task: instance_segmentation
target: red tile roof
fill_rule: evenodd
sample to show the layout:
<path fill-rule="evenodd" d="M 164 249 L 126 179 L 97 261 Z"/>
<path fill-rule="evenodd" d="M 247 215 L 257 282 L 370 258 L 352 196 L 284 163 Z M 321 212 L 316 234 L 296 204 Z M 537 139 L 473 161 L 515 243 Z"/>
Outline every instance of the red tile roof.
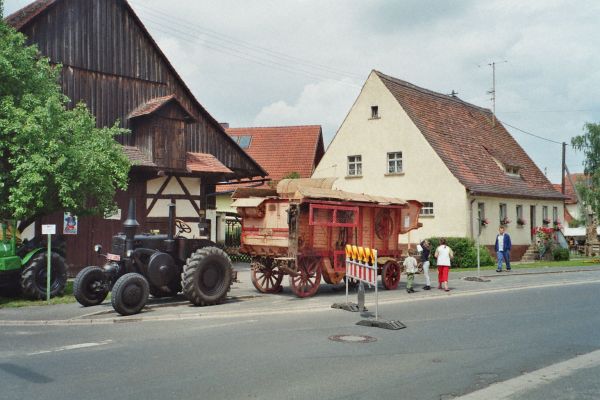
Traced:
<path fill-rule="evenodd" d="M 174 93 L 170 95 L 151 99 L 139 106 L 128 115 L 127 118 L 130 119 L 151 114 L 155 112 L 168 103 L 172 101 L 176 102 L 179 107 L 187 114 L 188 118 L 193 118 L 192 114 L 187 110 L 175 96 Z"/>
<path fill-rule="evenodd" d="M 191 172 L 211 173 L 215 173 L 232 174 L 233 172 L 219 161 L 217 158 L 210 154 L 204 153 L 199 153 L 187 152 L 187 169 Z"/>
<path fill-rule="evenodd" d="M 127 146 L 123 145 L 122 147 L 123 151 L 133 166 L 150 167 L 157 167 L 157 165 L 149 159 L 149 157 L 144 154 L 141 150 L 134 146 Z"/>
<path fill-rule="evenodd" d="M 268 177 L 276 183 L 281 179 L 293 172 L 297 172 L 301 178 L 307 178 L 311 176 L 314 169 L 324 154 L 324 148 L 321 125 L 308 125 L 306 126 L 260 127 L 240 128 L 227 128 L 226 132 L 231 136 L 251 136 L 250 146 L 244 150 L 266 170 Z M 242 186 L 248 186 L 252 184 L 243 184 L 241 185 L 218 185 L 217 192 L 230 191 Z M 267 183 L 257 187 L 269 187 Z"/>
<path fill-rule="evenodd" d="M 456 178 L 474 195 L 481 195 L 549 199 L 563 199 L 562 194 L 556 191 L 549 181 L 499 121 L 492 125 L 492 111 L 465 102 L 455 97 L 434 92 L 375 71 L 378 76 L 405 111 Z M 519 168 L 519 176 L 508 175 L 499 166 L 495 160 L 505 165 Z"/>
<path fill-rule="evenodd" d="M 576 195 L 575 190 L 573 186 L 567 176 L 565 176 L 565 194 L 569 198 L 565 200 L 565 204 L 577 204 L 578 201 Z M 581 173 L 574 173 L 570 175 L 571 179 L 575 185 L 576 183 L 585 179 L 585 174 Z M 562 187 L 562 184 L 554 184 L 554 186 L 557 191 L 561 191 Z"/>

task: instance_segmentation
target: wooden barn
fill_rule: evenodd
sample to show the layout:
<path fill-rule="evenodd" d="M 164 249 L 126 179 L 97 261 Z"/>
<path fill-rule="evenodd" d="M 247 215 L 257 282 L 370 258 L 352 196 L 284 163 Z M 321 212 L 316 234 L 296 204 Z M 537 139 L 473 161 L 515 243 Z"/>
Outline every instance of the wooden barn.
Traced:
<path fill-rule="evenodd" d="M 167 206 L 171 201 L 177 204 L 177 216 L 193 227 L 192 236 L 201 235 L 200 226 L 207 226 L 215 214 L 215 186 L 218 182 L 266 176 L 266 172 L 227 135 L 221 126 L 203 107 L 194 96 L 150 35 L 126 0 L 38 0 L 7 17 L 6 22 L 27 36 L 29 44 L 37 44 L 41 53 L 55 63 L 63 64 L 61 83 L 64 92 L 74 104 L 84 101 L 96 117 L 98 127 L 113 125 L 117 121 L 133 133 L 118 139 L 132 162 L 129 190 L 125 193 L 119 193 L 116 199 L 121 211 L 113 216 L 78 219 L 76 234 L 66 235 L 67 262 L 72 275 L 85 266 L 99 263 L 98 256 L 92 252 L 93 244 L 99 243 L 108 249 L 112 235 L 122 229 L 129 197 L 136 198 L 138 222 L 145 229 L 166 229 Z M 66 218 L 60 213 L 37 222 L 57 224 L 57 231 L 63 232 Z M 41 223 L 34 226 L 38 234 Z"/>

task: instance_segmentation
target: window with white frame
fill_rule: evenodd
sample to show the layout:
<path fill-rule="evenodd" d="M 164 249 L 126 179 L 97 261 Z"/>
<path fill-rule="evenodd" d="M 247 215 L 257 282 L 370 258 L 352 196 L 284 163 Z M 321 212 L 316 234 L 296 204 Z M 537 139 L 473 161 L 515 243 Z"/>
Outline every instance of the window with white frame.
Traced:
<path fill-rule="evenodd" d="M 558 220 L 558 207 L 553 207 L 553 222 L 559 221 Z"/>
<path fill-rule="evenodd" d="M 420 211 L 420 215 L 423 216 L 433 216 L 434 214 L 434 209 L 433 202 L 422 202 L 422 206 L 423 205 Z"/>
<path fill-rule="evenodd" d="M 348 156 L 348 176 L 362 176 L 362 156 L 360 155 L 355 155 L 351 156 Z"/>
<path fill-rule="evenodd" d="M 402 152 L 389 152 L 388 154 L 387 152 L 387 157 L 388 173 L 392 174 L 397 173 L 401 173 L 403 165 L 402 164 Z"/>
<path fill-rule="evenodd" d="M 505 203 L 501 203 L 499 207 L 500 221 L 503 222 L 507 219 L 507 206 Z"/>
<path fill-rule="evenodd" d="M 517 219 L 523 219 L 523 206 L 521 205 L 517 205 L 516 207 L 516 211 Z"/>
<path fill-rule="evenodd" d="M 544 221 L 549 221 L 548 214 L 548 206 L 543 206 L 542 209 L 542 218 L 544 223 L 548 223 Z"/>

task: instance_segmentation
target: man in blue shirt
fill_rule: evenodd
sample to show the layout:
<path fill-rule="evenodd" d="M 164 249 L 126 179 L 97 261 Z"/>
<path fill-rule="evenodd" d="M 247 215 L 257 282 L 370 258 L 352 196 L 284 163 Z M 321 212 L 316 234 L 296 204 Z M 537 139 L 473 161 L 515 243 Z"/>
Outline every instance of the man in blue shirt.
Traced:
<path fill-rule="evenodd" d="M 497 256 L 497 268 L 496 272 L 502 272 L 502 262 L 505 261 L 506 263 L 506 270 L 511 272 L 510 260 L 511 240 L 509 234 L 505 232 L 504 226 L 499 226 L 499 233 L 496 238 L 495 245 L 495 249 Z"/>

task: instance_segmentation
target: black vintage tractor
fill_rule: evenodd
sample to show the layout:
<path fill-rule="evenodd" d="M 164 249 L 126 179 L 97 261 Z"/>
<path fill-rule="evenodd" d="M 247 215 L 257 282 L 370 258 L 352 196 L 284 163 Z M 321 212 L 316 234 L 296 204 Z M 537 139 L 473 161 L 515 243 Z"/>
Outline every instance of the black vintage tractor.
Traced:
<path fill-rule="evenodd" d="M 172 203 L 169 207 L 169 234 L 135 234 L 139 225 L 135 216 L 135 203 L 133 199 L 129 203 L 128 217 L 124 224 L 124 233 L 120 233 L 113 237 L 111 252 L 102 255 L 101 246 L 95 245 L 95 251 L 107 258 L 104 267 L 90 266 L 80 271 L 74 281 L 74 294 L 79 303 L 86 307 L 101 304 L 111 290 L 111 301 L 115 310 L 122 315 L 138 314 L 145 305 L 150 294 L 156 297 L 168 297 L 177 295 L 181 291 L 195 305 L 202 306 L 218 304 L 224 300 L 231 286 L 233 274 L 231 262 L 227 254 L 208 239 L 187 239 L 180 234 L 190 232 L 191 228 L 183 221 L 174 219 L 175 207 Z M 178 230 L 177 234 L 172 233 L 176 226 Z"/>

